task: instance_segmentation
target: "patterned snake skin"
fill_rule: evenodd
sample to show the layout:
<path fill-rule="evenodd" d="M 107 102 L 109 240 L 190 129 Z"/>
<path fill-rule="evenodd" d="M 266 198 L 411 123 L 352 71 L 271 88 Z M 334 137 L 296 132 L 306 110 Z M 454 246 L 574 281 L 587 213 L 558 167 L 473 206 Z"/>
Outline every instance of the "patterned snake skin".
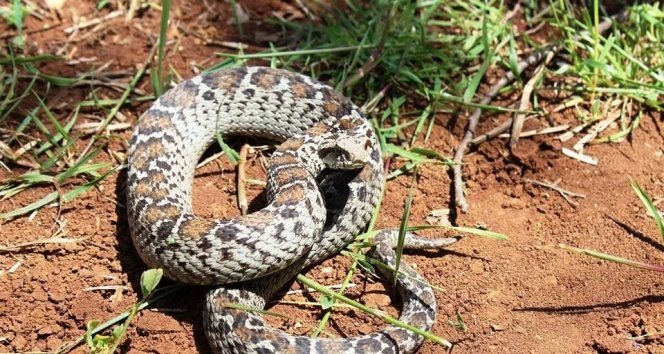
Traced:
<path fill-rule="evenodd" d="M 317 339 L 289 335 L 268 326 L 258 314 L 227 307 L 228 302 L 263 310 L 269 298 L 303 268 L 336 254 L 365 229 L 378 202 L 384 181 L 380 147 L 372 127 L 352 102 L 330 88 L 310 78 L 284 70 L 250 67 L 208 73 L 183 82 L 160 97 L 140 119 L 131 139 L 128 156 L 127 210 L 132 239 L 143 261 L 151 267 L 162 268 L 168 277 L 185 283 L 221 286 L 207 295 L 204 325 L 212 350 L 219 353 L 410 353 L 422 344 L 423 338 L 408 330 L 392 327 L 365 336 L 345 339 Z M 192 209 L 192 189 L 195 167 L 203 153 L 215 140 L 216 134 L 251 136 L 286 141 L 272 154 L 268 175 L 268 207 L 249 215 L 226 220 L 210 220 L 194 216 Z M 435 298 L 431 289 L 415 271 L 402 263 L 397 285 L 404 304 L 400 320 L 426 331 L 431 330 L 436 314 Z M 395 232 L 382 232 L 373 241 L 377 244 L 369 255 L 394 268 Z M 426 239 L 408 234 L 405 248 L 441 248 L 457 239 Z"/>

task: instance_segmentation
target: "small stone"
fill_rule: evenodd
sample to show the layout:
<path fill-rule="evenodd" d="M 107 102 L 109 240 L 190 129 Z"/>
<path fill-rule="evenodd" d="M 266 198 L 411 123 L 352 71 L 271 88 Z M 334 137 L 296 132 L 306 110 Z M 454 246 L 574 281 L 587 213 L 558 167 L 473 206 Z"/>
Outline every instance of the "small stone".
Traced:
<path fill-rule="evenodd" d="M 524 209 L 526 206 L 525 202 L 519 199 L 511 199 L 509 202 L 509 207 L 513 209 L 520 210 Z"/>
<path fill-rule="evenodd" d="M 61 302 L 65 300 L 65 294 L 64 292 L 56 291 L 55 292 L 51 292 L 48 294 L 48 298 L 51 302 L 56 303 L 57 303 Z"/>
<path fill-rule="evenodd" d="M 377 309 L 384 309 L 391 305 L 391 300 L 389 296 L 384 294 L 371 294 L 364 297 L 364 301 L 366 306 Z"/>
<path fill-rule="evenodd" d="M 470 300 L 470 293 L 466 291 L 462 291 L 457 294 L 457 298 L 460 302 L 465 303 L 469 302 Z"/>
<path fill-rule="evenodd" d="M 526 334 L 527 333 L 525 329 L 523 327 L 519 326 L 514 326 L 516 327 L 513 327 L 514 332 L 522 334 Z"/>
<path fill-rule="evenodd" d="M 37 332 L 39 336 L 46 336 L 51 334 L 55 332 L 54 331 L 51 326 L 45 326 L 41 328 Z"/>
<path fill-rule="evenodd" d="M 505 330 L 505 328 L 503 326 L 495 324 L 491 324 L 490 327 L 491 330 L 495 332 L 499 332 Z"/>
<path fill-rule="evenodd" d="M 48 351 L 52 352 L 56 352 L 57 349 L 61 347 L 63 343 L 61 339 L 57 338 L 57 336 L 49 336 L 47 340 L 46 346 Z"/>
<path fill-rule="evenodd" d="M 472 273 L 476 274 L 480 274 L 484 272 L 484 269 L 482 261 L 476 260 L 471 262 L 469 267 Z"/>
<path fill-rule="evenodd" d="M 369 333 L 373 331 L 372 330 L 371 326 L 365 323 L 361 324 L 357 327 L 358 332 L 364 335 Z"/>
<path fill-rule="evenodd" d="M 48 298 L 48 294 L 47 296 L 46 292 L 39 290 L 35 290 L 32 294 L 33 297 L 35 301 L 43 302 L 47 300 Z"/>
<path fill-rule="evenodd" d="M 14 339 L 11 344 L 13 345 L 16 350 L 21 351 L 27 344 L 28 343 L 25 337 L 21 335 L 17 335 Z"/>
<path fill-rule="evenodd" d="M 551 276 L 547 276 L 543 279 L 546 284 L 554 285 L 554 286 L 558 284 L 557 277 L 550 275 Z"/>
<path fill-rule="evenodd" d="M 440 309 L 442 313 L 449 317 L 453 316 L 457 313 L 456 312 L 453 305 L 448 303 L 443 305 L 442 305 Z"/>

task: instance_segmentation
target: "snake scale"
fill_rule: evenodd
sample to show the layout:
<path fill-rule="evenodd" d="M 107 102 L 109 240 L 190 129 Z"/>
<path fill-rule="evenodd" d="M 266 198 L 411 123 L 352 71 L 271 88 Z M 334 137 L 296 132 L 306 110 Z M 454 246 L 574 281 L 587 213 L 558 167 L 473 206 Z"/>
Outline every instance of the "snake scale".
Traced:
<path fill-rule="evenodd" d="M 212 350 L 219 353 L 410 353 L 420 346 L 424 338 L 404 329 L 392 326 L 377 332 L 354 338 L 313 338 L 291 335 L 269 327 L 258 313 L 230 308 L 228 302 L 262 310 L 271 296 L 304 268 L 336 254 L 365 229 L 379 200 L 384 182 L 380 147 L 373 128 L 352 102 L 331 88 L 308 77 L 285 70 L 256 67 L 245 67 L 207 73 L 182 82 L 161 96 L 139 120 L 129 143 L 127 178 L 127 208 L 131 236 L 138 253 L 148 266 L 163 269 L 166 277 L 186 283 L 219 286 L 207 294 L 203 319 L 205 331 Z M 251 136 L 283 141 L 270 158 L 267 183 L 268 205 L 260 211 L 238 218 L 213 220 L 197 217 L 192 210 L 192 189 L 195 167 L 204 152 L 215 140 L 216 134 Z M 431 289 L 417 272 L 402 263 L 397 284 L 403 303 L 400 320 L 426 331 L 431 330 L 436 314 L 435 298 Z M 368 255 L 394 268 L 396 233 L 384 231 L 374 239 L 375 246 Z M 407 234 L 405 248 L 441 248 L 456 239 L 427 239 Z"/>

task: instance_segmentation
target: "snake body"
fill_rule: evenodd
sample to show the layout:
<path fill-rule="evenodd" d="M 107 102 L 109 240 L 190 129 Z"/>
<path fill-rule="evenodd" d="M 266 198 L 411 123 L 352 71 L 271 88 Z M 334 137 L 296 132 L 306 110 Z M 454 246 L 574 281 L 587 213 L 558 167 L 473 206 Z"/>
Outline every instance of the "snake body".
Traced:
<path fill-rule="evenodd" d="M 372 127 L 353 103 L 329 87 L 308 77 L 284 70 L 250 67 L 211 72 L 184 81 L 161 96 L 139 120 L 129 144 L 127 178 L 127 209 L 132 240 L 143 261 L 151 267 L 164 269 L 165 276 L 185 283 L 220 286 L 207 295 L 204 318 L 206 334 L 213 350 L 222 353 L 408 353 L 422 344 L 422 337 L 402 328 L 392 327 L 361 337 L 342 339 L 315 339 L 290 335 L 269 327 L 258 314 L 227 307 L 228 302 L 263 310 L 268 299 L 301 269 L 336 254 L 365 229 L 379 200 L 384 181 L 380 147 Z M 192 189 L 195 167 L 203 153 L 215 140 L 216 134 L 252 136 L 284 141 L 271 158 L 268 173 L 268 207 L 239 218 L 212 220 L 197 217 L 192 211 Z M 436 315 L 435 298 L 430 288 L 415 271 L 402 263 L 398 277 L 398 287 L 404 304 L 400 320 L 426 331 L 430 330 Z M 376 237 L 372 256 L 394 267 L 395 233 L 383 232 Z M 441 248 L 455 239 L 430 240 L 407 235 L 406 248 Z"/>

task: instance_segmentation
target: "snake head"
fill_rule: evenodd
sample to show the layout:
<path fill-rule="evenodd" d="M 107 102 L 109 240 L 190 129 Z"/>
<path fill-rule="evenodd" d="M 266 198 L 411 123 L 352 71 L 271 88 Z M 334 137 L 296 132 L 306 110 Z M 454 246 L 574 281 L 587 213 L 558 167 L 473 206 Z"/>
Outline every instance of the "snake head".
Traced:
<path fill-rule="evenodd" d="M 373 140 L 374 132 L 370 125 L 365 121 L 361 119 L 344 117 L 339 120 L 340 130 L 330 135 L 330 139 L 324 140 L 320 143 L 318 151 L 319 156 L 325 165 L 331 169 L 350 170 L 363 168 L 371 159 L 371 150 L 374 145 Z"/>

